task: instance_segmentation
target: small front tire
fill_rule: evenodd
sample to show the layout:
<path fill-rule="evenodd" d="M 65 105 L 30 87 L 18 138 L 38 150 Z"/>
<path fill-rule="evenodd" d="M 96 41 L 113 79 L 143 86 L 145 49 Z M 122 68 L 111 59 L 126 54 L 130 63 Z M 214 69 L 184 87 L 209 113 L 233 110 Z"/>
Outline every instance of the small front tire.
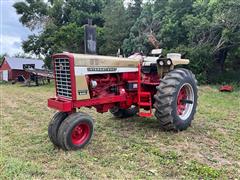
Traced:
<path fill-rule="evenodd" d="M 58 136 L 58 131 L 61 124 L 68 115 L 67 113 L 63 112 L 57 112 L 53 117 L 49 124 L 48 129 L 48 135 L 51 142 L 57 147 L 61 146 L 60 145 L 58 141 L 57 134 Z"/>
<path fill-rule="evenodd" d="M 88 115 L 87 114 L 78 112 L 78 113 L 71 114 L 71 115 L 67 117 L 61 125 L 59 129 L 58 136 L 58 140 L 61 146 L 64 150 L 77 150 L 82 148 L 87 144 L 88 144 L 91 139 L 93 135 L 94 130 L 94 126 L 93 119 Z"/>

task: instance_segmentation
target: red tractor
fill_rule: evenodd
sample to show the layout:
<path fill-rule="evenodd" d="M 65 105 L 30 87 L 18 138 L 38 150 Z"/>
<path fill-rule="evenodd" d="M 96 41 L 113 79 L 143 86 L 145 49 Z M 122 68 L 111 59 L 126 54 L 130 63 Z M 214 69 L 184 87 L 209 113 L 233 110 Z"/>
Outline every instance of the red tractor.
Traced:
<path fill-rule="evenodd" d="M 160 54 L 161 50 L 152 50 L 153 56 L 148 56 L 134 55 L 128 58 L 123 58 L 103 56 L 74 54 L 69 53 L 57 54 L 53 56 L 56 91 L 56 97 L 48 100 L 48 106 L 59 111 L 53 117 L 49 125 L 48 131 L 49 137 L 54 145 L 65 150 L 76 150 L 85 146 L 92 138 L 94 127 L 93 119 L 87 114 L 83 112 L 77 112 L 81 107 L 94 108 L 100 113 L 104 113 L 109 111 L 117 118 L 125 118 L 137 115 L 143 117 L 152 117 L 154 107 L 155 115 L 162 129 L 167 130 L 181 131 L 186 129 L 190 126 L 196 112 L 197 100 L 197 82 L 193 73 L 185 68 L 174 69 L 176 65 L 188 64 L 189 60 L 181 58 L 180 54 L 169 54 L 167 58 L 163 58 Z"/>

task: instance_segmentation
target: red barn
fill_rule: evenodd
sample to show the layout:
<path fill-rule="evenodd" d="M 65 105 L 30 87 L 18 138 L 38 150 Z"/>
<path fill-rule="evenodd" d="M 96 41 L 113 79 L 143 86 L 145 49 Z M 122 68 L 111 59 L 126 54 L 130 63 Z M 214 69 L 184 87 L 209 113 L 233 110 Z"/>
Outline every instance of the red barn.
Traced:
<path fill-rule="evenodd" d="M 1 64 L 0 65 L 0 80 L 8 81 L 15 80 L 19 77 L 17 76 L 24 76 L 25 79 L 28 79 L 30 74 L 24 70 L 27 68 L 42 69 L 43 69 L 44 62 L 43 61 L 43 60 L 34 59 L 16 58 L 8 57 L 4 57 L 4 58 Z"/>

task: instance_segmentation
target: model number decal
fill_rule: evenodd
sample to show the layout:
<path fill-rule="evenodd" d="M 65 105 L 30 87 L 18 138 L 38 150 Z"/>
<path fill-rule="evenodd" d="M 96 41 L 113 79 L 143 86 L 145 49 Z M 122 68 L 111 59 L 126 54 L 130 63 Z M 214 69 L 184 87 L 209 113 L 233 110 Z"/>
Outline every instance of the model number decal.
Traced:
<path fill-rule="evenodd" d="M 78 90 L 78 95 L 87 95 L 88 91 L 89 90 Z"/>
<path fill-rule="evenodd" d="M 117 68 L 87 68 L 88 71 L 117 71 Z"/>

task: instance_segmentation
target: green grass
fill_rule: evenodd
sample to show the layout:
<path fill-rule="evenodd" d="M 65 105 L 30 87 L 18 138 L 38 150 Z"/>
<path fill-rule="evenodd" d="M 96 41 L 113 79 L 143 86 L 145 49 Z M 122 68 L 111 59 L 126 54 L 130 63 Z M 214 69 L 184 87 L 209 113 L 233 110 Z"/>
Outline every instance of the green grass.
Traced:
<path fill-rule="evenodd" d="M 94 109 L 82 109 L 82 111 L 89 113 L 95 120 L 95 130 L 94 137 L 89 145 L 80 151 L 66 152 L 54 148 L 48 138 L 47 131 L 48 123 L 55 112 L 47 107 L 47 98 L 54 96 L 54 85 L 35 87 L 23 87 L 20 85 L 0 84 L 1 104 L 1 114 L 0 129 L 1 143 L 0 166 L 0 179 L 112 179 L 236 179 L 240 177 L 240 93 L 238 89 L 232 93 L 220 93 L 217 88 L 208 86 L 200 87 L 199 94 L 199 104 L 197 114 L 191 128 L 186 131 L 178 133 L 168 132 L 164 132 L 160 130 L 157 120 L 153 118 L 148 119 L 137 117 L 120 120 L 113 118 L 110 113 L 102 114 L 96 113 Z"/>

